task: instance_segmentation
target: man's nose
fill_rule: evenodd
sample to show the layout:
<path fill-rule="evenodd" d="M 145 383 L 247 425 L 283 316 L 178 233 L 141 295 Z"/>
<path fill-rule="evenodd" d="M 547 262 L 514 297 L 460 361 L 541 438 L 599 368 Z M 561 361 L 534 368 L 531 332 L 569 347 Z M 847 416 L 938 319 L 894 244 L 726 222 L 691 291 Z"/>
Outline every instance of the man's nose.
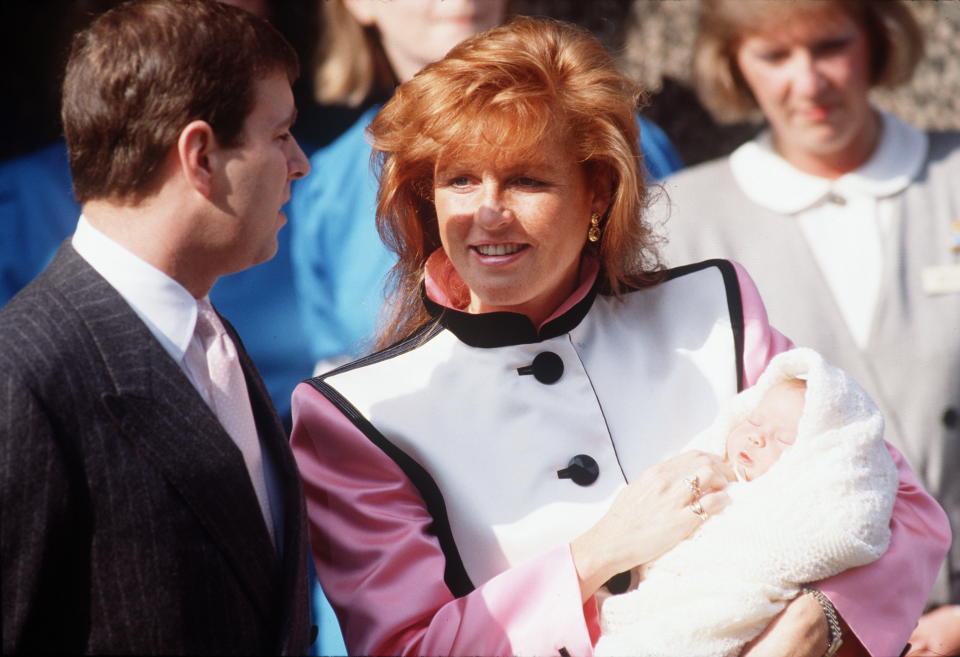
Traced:
<path fill-rule="evenodd" d="M 291 179 L 296 179 L 304 177 L 311 171 L 311 166 L 307 157 L 295 139 L 292 140 L 294 152 L 290 156 L 288 165 Z"/>

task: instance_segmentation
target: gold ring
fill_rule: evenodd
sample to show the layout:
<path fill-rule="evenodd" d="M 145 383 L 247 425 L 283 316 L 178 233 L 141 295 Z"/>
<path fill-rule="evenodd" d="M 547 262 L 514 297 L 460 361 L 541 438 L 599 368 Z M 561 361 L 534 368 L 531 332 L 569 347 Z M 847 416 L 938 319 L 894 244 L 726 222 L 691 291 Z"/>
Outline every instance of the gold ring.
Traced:
<path fill-rule="evenodd" d="M 694 476 L 684 478 L 683 481 L 690 489 L 694 496 L 694 500 L 698 500 L 702 496 L 702 492 L 700 488 L 698 478 L 695 474 Z"/>
<path fill-rule="evenodd" d="M 699 498 L 689 505 L 690 510 L 702 521 L 705 521 L 708 517 L 708 515 L 703 508 Z"/>

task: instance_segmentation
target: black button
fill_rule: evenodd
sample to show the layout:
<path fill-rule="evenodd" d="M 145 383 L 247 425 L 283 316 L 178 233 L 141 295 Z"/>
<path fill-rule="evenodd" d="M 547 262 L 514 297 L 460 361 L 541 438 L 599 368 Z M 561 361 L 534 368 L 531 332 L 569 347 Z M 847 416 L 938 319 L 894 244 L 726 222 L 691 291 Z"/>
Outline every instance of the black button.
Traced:
<path fill-rule="evenodd" d="M 556 354 L 552 352 L 546 351 L 540 353 L 535 357 L 530 365 L 517 368 L 518 374 L 523 375 L 533 374 L 537 381 L 546 384 L 552 384 L 559 380 L 563 373 L 564 367 L 562 359 Z"/>
<path fill-rule="evenodd" d="M 595 482 L 599 475 L 599 467 L 596 461 L 588 455 L 580 454 L 571 458 L 566 468 L 557 471 L 558 478 L 565 479 L 570 479 L 576 484 L 580 486 L 588 486 Z"/>
<path fill-rule="evenodd" d="M 625 592 L 629 587 L 631 580 L 631 575 L 630 571 L 624 571 L 610 578 L 604 585 L 612 594 L 620 594 Z"/>
<path fill-rule="evenodd" d="M 959 418 L 956 408 L 947 408 L 942 417 L 943 424 L 948 428 L 952 429 L 957 427 Z"/>

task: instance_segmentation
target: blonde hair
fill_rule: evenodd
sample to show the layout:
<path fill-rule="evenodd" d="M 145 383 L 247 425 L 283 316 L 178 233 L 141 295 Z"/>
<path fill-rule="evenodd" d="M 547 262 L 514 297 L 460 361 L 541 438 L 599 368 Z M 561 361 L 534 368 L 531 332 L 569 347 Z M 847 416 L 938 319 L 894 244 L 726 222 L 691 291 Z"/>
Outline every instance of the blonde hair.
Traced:
<path fill-rule="evenodd" d="M 741 39 L 746 35 L 767 29 L 797 15 L 807 15 L 829 8 L 836 8 L 848 16 L 863 29 L 870 42 L 871 84 L 892 87 L 909 81 L 917 64 L 923 56 L 923 35 L 911 10 L 899 0 L 797 0 L 789 2 L 776 2 L 772 0 L 703 0 L 693 58 L 693 82 L 701 102 L 721 121 L 732 122 L 748 119 L 758 111 L 758 105 L 736 63 L 736 53 Z"/>
<path fill-rule="evenodd" d="M 420 299 L 425 261 L 441 245 L 432 196 L 434 170 L 439 161 L 465 149 L 481 148 L 493 158 L 500 154 L 523 152 L 548 139 L 567 139 L 590 184 L 609 185 L 611 203 L 603 224 L 603 236 L 596 251 L 605 285 L 613 293 L 650 282 L 659 265 L 650 230 L 642 218 L 646 195 L 635 111 L 644 96 L 637 85 L 618 72 L 612 59 L 594 37 L 577 26 L 549 19 L 520 18 L 467 39 L 402 86 L 376 117 L 369 130 L 380 174 L 377 214 L 377 227 L 386 245 L 400 257 L 391 274 L 393 292 L 387 321 L 377 343 L 382 347 L 406 336 L 430 319 Z"/>
<path fill-rule="evenodd" d="M 382 46 L 376 28 L 362 26 L 346 7 L 343 0 L 317 0 L 321 6 L 321 28 L 318 47 L 314 61 L 314 85 L 316 102 L 323 104 L 336 104 L 357 107 L 370 98 L 385 98 L 390 95 L 397 81 Z"/>

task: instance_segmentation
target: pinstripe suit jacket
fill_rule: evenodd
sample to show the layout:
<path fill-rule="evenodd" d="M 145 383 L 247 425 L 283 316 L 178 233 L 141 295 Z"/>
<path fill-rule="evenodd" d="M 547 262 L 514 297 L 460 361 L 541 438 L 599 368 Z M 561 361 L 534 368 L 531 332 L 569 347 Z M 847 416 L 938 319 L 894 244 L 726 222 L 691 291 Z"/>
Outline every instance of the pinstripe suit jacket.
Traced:
<path fill-rule="evenodd" d="M 273 548 L 239 450 L 179 368 L 117 292 L 65 242 L 47 270 L 0 311 L 0 479 L 3 653 L 18 651 L 226 654 L 304 653 L 307 648 L 308 623 L 305 522 L 301 487 L 283 430 L 255 368 L 235 335 L 262 444 L 272 457 L 282 489 L 284 516 L 281 557 Z"/>

